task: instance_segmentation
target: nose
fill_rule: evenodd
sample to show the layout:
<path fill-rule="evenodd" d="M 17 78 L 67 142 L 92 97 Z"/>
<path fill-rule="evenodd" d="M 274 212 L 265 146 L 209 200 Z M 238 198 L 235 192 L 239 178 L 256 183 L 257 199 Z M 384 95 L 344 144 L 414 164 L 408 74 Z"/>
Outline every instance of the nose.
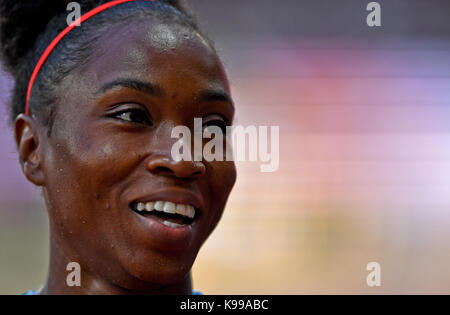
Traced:
<path fill-rule="evenodd" d="M 195 161 L 174 161 L 174 160 L 162 155 L 155 155 L 150 157 L 146 164 L 147 170 L 154 174 L 165 176 L 169 176 L 178 178 L 189 179 L 195 179 L 200 177 L 204 175 L 206 171 L 206 168 L 203 162 Z"/>

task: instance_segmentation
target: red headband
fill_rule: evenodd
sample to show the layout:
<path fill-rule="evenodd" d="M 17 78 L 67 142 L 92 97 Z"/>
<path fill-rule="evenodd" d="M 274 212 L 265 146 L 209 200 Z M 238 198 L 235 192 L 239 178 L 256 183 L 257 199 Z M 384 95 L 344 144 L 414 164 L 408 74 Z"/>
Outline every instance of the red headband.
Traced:
<path fill-rule="evenodd" d="M 62 31 L 50 44 L 46 49 L 41 57 L 38 62 L 33 72 L 29 83 L 27 92 L 26 101 L 25 114 L 29 116 L 29 101 L 32 88 L 35 80 L 44 63 L 58 43 L 73 29 L 78 25 L 82 23 L 101 12 L 114 6 L 124 3 L 129 2 L 136 1 L 138 0 L 114 0 L 104 4 L 90 11 L 83 15 L 69 26 Z M 140 0 L 143 1 L 157 1 L 155 0 Z"/>

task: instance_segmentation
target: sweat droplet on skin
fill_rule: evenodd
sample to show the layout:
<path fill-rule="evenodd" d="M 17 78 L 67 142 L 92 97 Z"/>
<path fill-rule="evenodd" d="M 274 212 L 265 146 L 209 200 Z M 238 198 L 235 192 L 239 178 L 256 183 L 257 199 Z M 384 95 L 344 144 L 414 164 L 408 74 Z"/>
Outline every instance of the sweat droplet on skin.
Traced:
<path fill-rule="evenodd" d="M 151 29 L 148 33 L 148 38 L 152 46 L 159 49 L 165 51 L 169 50 L 173 50 L 181 46 L 181 44 L 192 39 L 194 36 L 186 33 L 186 27 L 178 25 L 173 25 L 161 24 L 153 27 Z"/>

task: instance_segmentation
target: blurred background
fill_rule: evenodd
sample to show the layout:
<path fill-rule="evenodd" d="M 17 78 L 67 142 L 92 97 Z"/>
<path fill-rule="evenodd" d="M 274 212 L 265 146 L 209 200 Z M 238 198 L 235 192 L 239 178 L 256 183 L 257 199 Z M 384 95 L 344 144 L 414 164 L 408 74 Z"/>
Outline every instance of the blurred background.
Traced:
<path fill-rule="evenodd" d="M 194 287 L 206 294 L 311 294 L 450 293 L 450 123 L 450 2 L 433 0 L 380 1 L 382 12 L 382 27 L 370 28 L 366 23 L 368 0 L 226 0 L 190 0 L 200 22 L 215 42 L 231 78 L 237 109 L 237 125 L 280 125 L 280 169 L 273 173 L 260 173 L 258 163 L 238 163 L 238 180 L 221 223 L 200 252 L 193 270 Z M 20 170 L 11 130 L 7 125 L 6 105 L 11 86 L 10 79 L 2 73 L 0 80 L 0 294 L 15 294 L 39 287 L 45 280 L 48 261 L 48 226 L 43 202 L 38 190 L 26 181 Z M 373 260 L 381 264 L 381 287 L 371 288 L 366 285 L 366 265 Z"/>

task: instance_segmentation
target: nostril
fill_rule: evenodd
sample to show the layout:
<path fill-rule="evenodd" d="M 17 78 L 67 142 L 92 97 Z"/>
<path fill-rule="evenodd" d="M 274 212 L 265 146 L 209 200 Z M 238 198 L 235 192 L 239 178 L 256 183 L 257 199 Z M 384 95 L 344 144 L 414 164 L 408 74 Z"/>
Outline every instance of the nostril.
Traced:
<path fill-rule="evenodd" d="M 206 171 L 206 168 L 203 162 L 197 162 L 195 163 L 194 164 L 194 171 L 193 173 L 196 177 L 204 175 Z"/>
<path fill-rule="evenodd" d="M 161 175 L 165 175 L 170 176 L 170 175 L 178 177 L 183 177 L 188 178 L 199 177 L 204 173 L 202 170 L 196 169 L 192 169 L 194 168 L 187 166 L 175 165 L 171 167 L 161 166 L 159 166 L 155 168 L 155 172 Z"/>
<path fill-rule="evenodd" d="M 205 174 L 206 170 L 205 165 L 201 162 L 185 161 L 181 161 L 177 162 L 170 160 L 166 157 L 159 155 L 154 155 L 147 161 L 146 166 L 150 172 L 164 176 L 173 176 L 181 178 L 196 178 L 200 177 Z"/>
<path fill-rule="evenodd" d="M 163 166 L 159 166 L 158 167 L 157 166 L 155 170 L 157 173 L 168 174 L 173 174 L 174 172 L 168 167 Z"/>
<path fill-rule="evenodd" d="M 192 176 L 197 177 L 202 175 L 204 173 L 201 171 L 195 171 L 192 175 Z"/>

